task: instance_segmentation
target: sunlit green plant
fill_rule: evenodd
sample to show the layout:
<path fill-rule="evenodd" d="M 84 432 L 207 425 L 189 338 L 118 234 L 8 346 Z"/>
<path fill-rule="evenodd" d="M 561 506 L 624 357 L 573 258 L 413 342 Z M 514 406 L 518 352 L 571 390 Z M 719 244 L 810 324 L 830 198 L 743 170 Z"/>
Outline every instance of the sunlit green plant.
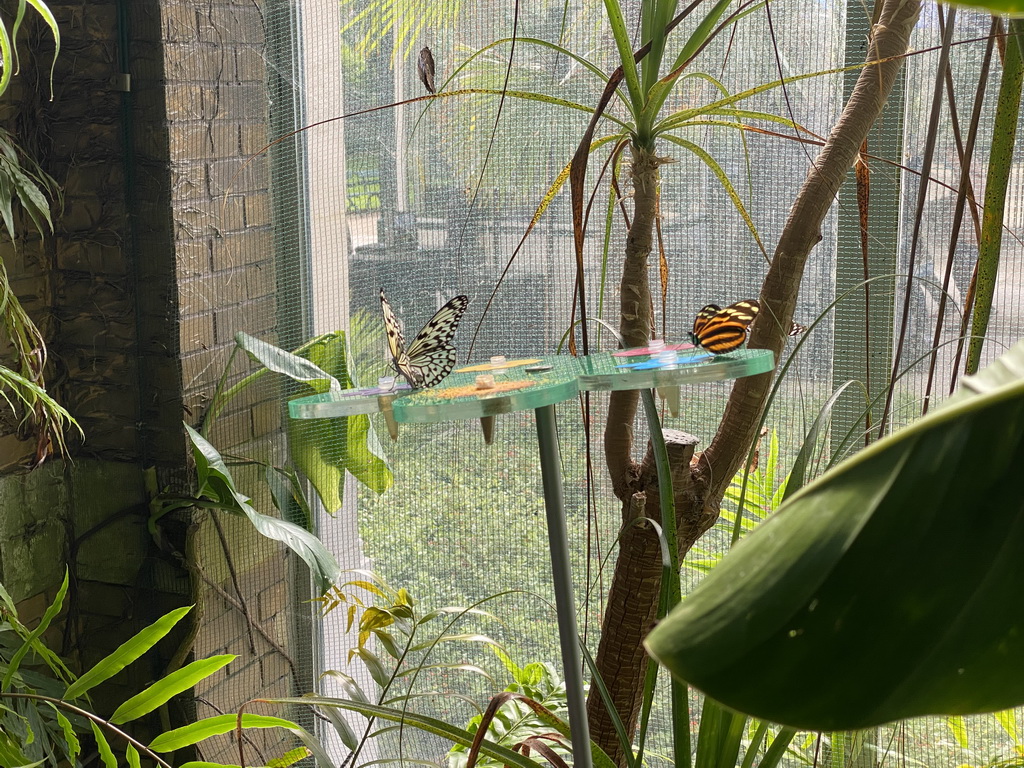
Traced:
<path fill-rule="evenodd" d="M 497 744 L 511 748 L 527 756 L 534 752 L 544 756 L 550 753 L 564 760 L 569 754 L 564 735 L 553 725 L 549 715 L 556 717 L 564 722 L 567 718 L 567 700 L 565 684 L 552 664 L 535 662 L 519 667 L 507 653 L 494 645 L 488 646 L 498 657 L 511 679 L 500 698 L 484 713 L 474 716 L 469 722 L 467 730 L 476 734 L 480 728 L 485 728 L 488 737 Z M 448 768 L 466 768 L 471 748 L 456 744 L 448 753 Z M 484 768 L 502 768 L 500 763 L 486 757 L 476 759 L 475 765 Z M 544 717 L 539 713 L 538 706 L 544 709 Z"/>
<path fill-rule="evenodd" d="M 367 741 L 389 731 L 391 726 L 378 724 L 378 719 L 418 722 L 420 706 L 439 701 L 460 701 L 476 713 L 466 729 L 454 729 L 448 733 L 470 734 L 456 740 L 448 759 L 452 766 L 464 765 L 476 731 L 486 721 L 491 742 L 500 747 L 512 749 L 552 731 L 552 726 L 538 719 L 523 701 L 528 699 L 556 717 L 565 705 L 565 686 L 549 665 L 531 663 L 520 669 L 494 639 L 477 631 L 455 630 L 466 617 L 494 618 L 478 607 L 451 607 L 422 611 L 406 590 L 392 587 L 374 573 L 354 569 L 352 579 L 331 589 L 327 594 L 318 599 L 325 613 L 344 611 L 346 631 L 358 628 L 358 644 L 347 653 L 350 661 L 358 659 L 376 685 L 377 693 L 366 691 L 353 674 L 340 670 L 329 670 L 323 674 L 341 686 L 349 703 L 346 707 L 367 717 L 361 736 L 335 711 L 336 700 L 316 696 L 314 703 L 329 718 L 343 744 L 353 752 L 347 760 L 359 766 L 359 757 Z M 504 699 L 502 707 L 491 713 L 483 712 L 474 698 L 461 691 L 428 689 L 429 683 L 419 686 L 419 678 L 447 672 L 479 679 L 492 690 L 498 685 L 495 677 L 480 664 L 467 660 L 445 661 L 437 658 L 442 648 L 460 647 L 475 655 L 487 648 L 495 655 L 511 679 L 503 691 L 522 698 Z M 408 759 L 400 755 L 393 760 Z"/>

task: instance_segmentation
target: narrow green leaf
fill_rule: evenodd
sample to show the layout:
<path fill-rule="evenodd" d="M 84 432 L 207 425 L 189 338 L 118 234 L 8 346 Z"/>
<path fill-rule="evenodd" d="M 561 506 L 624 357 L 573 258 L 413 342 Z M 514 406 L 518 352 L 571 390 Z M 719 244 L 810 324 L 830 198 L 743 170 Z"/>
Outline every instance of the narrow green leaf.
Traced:
<path fill-rule="evenodd" d="M 105 768 L 117 768 L 117 760 L 104 734 L 94 720 L 89 720 L 92 729 L 96 744 L 99 756 Z"/>
<path fill-rule="evenodd" d="M 154 739 L 148 747 L 155 752 L 168 752 L 190 746 L 210 737 L 233 731 L 237 724 L 237 716 L 233 714 L 226 714 L 203 719 L 196 722 L 164 733 Z M 292 732 L 300 728 L 296 724 L 281 718 L 250 714 L 242 714 L 242 728 L 282 728 Z"/>
<path fill-rule="evenodd" d="M 330 721 L 333 728 L 345 747 L 350 750 L 355 751 L 359 743 L 359 739 L 343 716 L 333 708 L 325 707 L 320 710 L 323 715 Z M 365 697 L 357 700 L 363 703 L 369 703 Z"/>
<path fill-rule="evenodd" d="M 838 387 L 822 406 L 807 433 L 794 461 L 789 480 L 786 484 L 783 500 L 794 494 L 804 485 L 806 472 L 812 453 L 815 451 L 820 433 L 823 427 L 830 423 L 832 408 L 847 388 L 855 384 L 860 385 L 863 389 L 863 385 L 860 381 L 851 380 Z"/>
<path fill-rule="evenodd" d="M 308 696 L 300 698 L 284 698 L 270 700 L 278 703 L 315 706 L 319 708 L 338 708 L 359 713 L 367 717 L 374 717 L 391 722 L 400 723 L 407 727 L 414 727 L 427 733 L 431 733 L 454 743 L 468 747 L 472 744 L 474 735 L 465 730 L 436 719 L 401 709 L 395 709 L 368 704 L 361 704 L 343 699 L 315 696 Z M 542 768 L 539 763 L 485 739 L 481 747 L 480 753 L 507 765 L 519 768 Z"/>
<path fill-rule="evenodd" d="M 275 505 L 283 518 L 300 525 L 306 529 L 312 531 L 314 523 L 314 516 L 305 495 L 302 484 L 296 472 L 289 467 L 266 466 L 265 474 Z"/>
<path fill-rule="evenodd" d="M 393 636 L 386 632 L 378 631 L 373 634 L 380 643 L 388 655 L 397 660 L 402 657 L 402 649 L 396 643 Z M 410 648 L 410 651 L 415 650 Z"/>
<path fill-rule="evenodd" d="M 287 768 L 297 762 L 310 756 L 310 750 L 305 747 L 298 747 L 284 753 L 281 757 L 275 758 L 267 762 L 266 768 Z"/>
<path fill-rule="evenodd" d="M 1017 135 L 1019 131 L 1022 86 L 1024 88 L 1024 59 L 1019 45 L 1006 45 L 1003 68 L 992 131 L 987 169 L 978 257 L 975 302 L 965 371 L 975 373 L 979 368 L 989 322 L 1000 262 L 1004 215 Z M 1024 35 L 1024 19 L 1011 19 L 1008 23 L 1011 35 Z"/>
<path fill-rule="evenodd" d="M 382 688 L 386 688 L 390 680 L 390 675 L 375 654 L 364 648 L 357 648 L 350 653 L 359 658 L 367 669 L 375 683 Z"/>
<path fill-rule="evenodd" d="M 13 207 L 13 190 L 12 185 L 6 170 L 7 163 L 0 161 L 0 216 L 9 235 L 13 239 L 16 235 L 15 231 Z"/>
<path fill-rule="evenodd" d="M 9 167 L 10 176 L 19 199 L 25 212 L 32 218 L 34 226 L 40 234 L 44 234 L 48 231 L 52 232 L 52 222 L 49 202 L 39 186 L 18 167 Z M 47 226 L 42 227 L 44 220 Z"/>
<path fill-rule="evenodd" d="M 254 360 L 272 371 L 286 375 L 297 381 L 306 382 L 324 382 L 330 391 L 339 392 L 342 388 L 334 377 L 306 358 L 298 356 L 242 332 L 238 332 L 235 336 L 236 344 Z"/>
<path fill-rule="evenodd" d="M 147 714 L 168 701 L 174 696 L 193 687 L 197 683 L 233 661 L 238 656 L 231 654 L 225 654 L 197 660 L 171 673 L 121 704 L 111 717 L 111 722 L 118 724 L 125 723 Z"/>
<path fill-rule="evenodd" d="M 1016 712 L 1012 710 L 1005 710 L 993 713 L 993 717 L 999 724 L 1014 744 L 1019 748 L 1021 741 L 1016 719 Z"/>
<path fill-rule="evenodd" d="M 945 719 L 947 726 L 958 745 L 961 749 L 969 749 L 969 736 L 965 721 L 962 716 L 947 716 Z"/>
<path fill-rule="evenodd" d="M 17 609 L 13 599 L 1 582 L 0 585 L 0 601 L 2 601 L 4 605 L 13 616 L 17 616 Z"/>
<path fill-rule="evenodd" d="M 641 112 L 644 101 L 644 95 L 633 53 L 631 35 L 618 0 L 604 0 L 606 15 L 619 56 L 619 62 L 623 69 L 623 78 L 626 82 L 633 113 L 638 116 Z"/>
<path fill-rule="evenodd" d="M 297 727 L 292 731 L 302 742 L 311 754 L 316 765 L 323 766 L 329 766 L 333 765 L 333 761 L 319 741 L 311 734 L 303 729 Z"/>
<path fill-rule="evenodd" d="M 57 58 L 60 52 L 61 44 L 61 39 L 59 27 L 55 17 L 49 8 L 43 0 L 28 0 L 28 2 L 40 15 L 48 26 L 54 38 L 54 54 L 50 72 L 50 86 L 51 100 L 53 96 L 53 76 Z"/>
<path fill-rule="evenodd" d="M 754 222 L 742 200 L 722 166 L 705 150 L 692 142 L 670 135 L 665 135 L 665 139 L 688 150 L 699 158 L 714 174 L 730 198 L 734 207 L 740 215 L 762 253 L 766 253 L 766 249 L 762 242 Z"/>
<path fill-rule="evenodd" d="M 783 727 L 778 732 L 759 763 L 759 768 L 775 768 L 780 765 L 786 756 L 790 744 L 797 733 L 796 729 L 788 727 Z"/>
<path fill-rule="evenodd" d="M 957 0 L 949 4 L 966 7 L 981 9 L 989 13 L 997 15 L 1024 15 L 1024 0 Z"/>
<path fill-rule="evenodd" d="M 38 639 L 49 627 L 52 621 L 61 610 L 69 585 L 69 577 L 67 569 L 65 569 L 64 579 L 52 603 L 47 607 L 39 624 L 13 655 L 8 663 L 8 669 L 2 681 L 2 690 L 8 690 L 12 679 L 29 650 L 38 645 Z"/>
<path fill-rule="evenodd" d="M 191 606 L 185 606 L 170 612 L 128 640 L 86 672 L 66 690 L 63 698 L 73 700 L 100 683 L 112 677 L 140 657 L 151 648 L 171 630 L 179 620 L 191 610 Z"/>
<path fill-rule="evenodd" d="M 139 754 L 133 745 L 129 743 L 126 748 L 126 760 L 130 768 L 141 768 L 141 763 Z"/>
<path fill-rule="evenodd" d="M 61 710 L 51 703 L 47 702 L 53 711 L 63 734 L 67 749 L 66 756 L 68 760 L 72 765 L 76 764 L 76 759 L 79 754 L 81 749 L 79 740 L 70 721 L 61 711 Z"/>
<path fill-rule="evenodd" d="M 4 94 L 9 86 L 14 69 L 14 61 L 11 37 L 5 23 L 0 18 L 0 94 Z"/>
<path fill-rule="evenodd" d="M 344 692 L 347 697 L 359 702 L 365 703 L 369 703 L 370 699 L 361 688 L 352 676 L 337 670 L 328 670 L 321 675 L 321 677 L 329 677 L 335 680 L 341 685 Z"/>

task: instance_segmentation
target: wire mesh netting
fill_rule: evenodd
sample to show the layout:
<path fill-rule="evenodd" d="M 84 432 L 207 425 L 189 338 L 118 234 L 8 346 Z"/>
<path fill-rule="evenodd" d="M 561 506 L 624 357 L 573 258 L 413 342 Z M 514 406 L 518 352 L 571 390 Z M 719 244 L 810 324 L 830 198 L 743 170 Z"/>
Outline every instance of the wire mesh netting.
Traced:
<path fill-rule="evenodd" d="M 317 334 L 345 330 L 352 379 L 366 386 L 388 371 L 378 296 L 382 287 L 410 336 L 450 297 L 464 293 L 472 299 L 455 339 L 460 361 L 550 354 L 560 349 L 570 328 L 576 272 L 567 187 L 548 199 L 586 127 L 605 81 L 590 68 L 614 69 L 614 55 L 601 4 L 538 3 L 529 7 L 451 2 L 397 4 L 300 0 L 266 4 L 264 59 L 271 96 L 270 140 L 286 137 L 267 151 L 273 207 L 276 296 L 255 327 L 276 329 L 276 342 L 291 349 Z M 311 641 L 315 649 L 294 678 L 341 696 L 353 681 L 365 691 L 464 727 L 490 695 L 510 684 L 509 663 L 548 662 L 561 674 L 532 414 L 500 417 L 493 446 L 484 446 L 475 423 L 403 425 L 392 443 L 381 416 L 373 416 L 369 447 L 386 458 L 394 483 L 380 495 L 348 477 L 337 509 L 319 509 L 319 532 L 344 567 L 368 569 L 413 599 L 417 615 L 452 606 L 477 607 L 479 614 L 446 614 L 424 627 L 412 644 L 427 643 L 405 661 L 422 671 L 398 678 L 382 694 L 374 666 L 349 657 L 360 641 L 343 608 L 318 619 Z M 677 112 L 800 73 L 823 73 L 745 97 L 741 109 L 783 116 L 760 133 L 735 130 L 742 116 L 718 114 L 691 124 L 662 146 L 659 227 L 668 270 L 664 304 L 655 286 L 655 334 L 683 341 L 700 306 L 756 297 L 797 188 L 843 106 L 843 65 L 858 45 L 847 40 L 847 9 L 842 3 L 803 0 L 752 14 L 704 50 L 665 108 Z M 904 169 L 869 162 L 880 185 L 902 181 L 899 236 L 870 243 L 892 263 L 873 291 L 872 319 L 900 325 L 909 274 L 908 330 L 892 419 L 899 425 L 919 415 L 928 385 L 928 350 L 940 325 L 932 397 L 945 396 L 978 247 L 970 212 L 964 218 L 958 246 L 949 248 L 960 162 L 948 107 L 944 109 L 916 246 L 913 225 L 937 51 L 909 56 L 899 131 L 881 136 L 868 154 L 901 157 Z M 799 350 L 769 414 L 760 456 L 776 461 L 779 482 L 835 382 L 835 361 L 859 359 L 864 345 L 834 346 L 831 307 L 837 295 L 837 262 L 859 256 L 837 219 L 858 214 L 841 198 L 807 264 L 795 320 L 813 328 L 786 348 Z M 594 396 L 586 426 L 577 401 L 558 406 L 567 510 L 582 630 L 595 645 L 621 517 L 599 450 L 607 400 Z M 924 719 L 865 734 L 799 737 L 793 744 L 790 763 L 979 765 L 1020 754 L 1020 713 L 1001 718 Z M 596 148 L 588 177 L 593 196 L 584 262 L 589 314 L 617 326 L 619 278 L 629 206 L 628 157 L 620 156 L 596 182 L 616 142 Z M 1015 162 L 988 356 L 1019 337 L 1024 175 Z M 989 18 L 961 12 L 952 67 L 959 120 L 970 114 Z M 409 728 L 385 731 L 363 748 L 355 764 L 397 758 L 460 763 L 443 740 Z M 730 386 L 712 383 L 686 390 L 682 415 L 664 422 L 709 441 L 719 421 Z M 981 200 L 995 84 L 989 84 L 971 177 Z M 694 552 L 690 583 L 728 546 L 728 524 L 713 529 Z M 422 48 L 431 49 L 439 98 L 427 100 L 415 66 Z M 939 41 L 938 16 L 928 7 L 916 32 L 915 49 L 929 49 Z M 669 744 L 663 717 L 654 724 L 648 762 L 668 762 Z M 628 118 L 614 99 L 605 122 L 609 136 Z M 616 346 L 611 334 L 591 325 L 592 345 L 605 351 Z M 833 433 L 821 456 L 862 443 Z M 431 647 L 429 640 L 442 629 L 460 638 Z M 349 751 L 336 738 L 331 742 L 338 765 Z M 355 586 L 343 590 L 372 603 L 373 595 Z M 579 58 L 535 41 L 556 42 Z M 844 335 L 858 332 L 847 314 Z M 484 638 L 502 647 L 509 658 L 494 652 Z"/>

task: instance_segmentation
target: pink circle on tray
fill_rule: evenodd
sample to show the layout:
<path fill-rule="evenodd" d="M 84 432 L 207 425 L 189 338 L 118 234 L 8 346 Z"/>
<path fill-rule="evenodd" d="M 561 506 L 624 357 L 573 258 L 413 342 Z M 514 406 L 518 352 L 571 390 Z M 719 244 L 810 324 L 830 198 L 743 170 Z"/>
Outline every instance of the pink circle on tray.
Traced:
<path fill-rule="evenodd" d="M 676 344 L 668 344 L 663 346 L 658 349 L 652 349 L 649 347 L 633 348 L 619 351 L 612 353 L 614 357 L 629 357 L 643 355 L 651 355 L 657 352 L 667 350 L 682 350 L 694 348 L 694 345 L 687 343 L 678 343 Z"/>

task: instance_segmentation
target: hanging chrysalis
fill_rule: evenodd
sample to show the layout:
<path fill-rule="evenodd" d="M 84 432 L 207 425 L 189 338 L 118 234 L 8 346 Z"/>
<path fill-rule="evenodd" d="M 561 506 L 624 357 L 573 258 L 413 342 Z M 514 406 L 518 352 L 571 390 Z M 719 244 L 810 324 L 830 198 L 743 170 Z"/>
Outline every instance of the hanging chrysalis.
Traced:
<path fill-rule="evenodd" d="M 435 93 L 435 62 L 431 51 L 429 47 L 425 47 L 420 51 L 417 65 L 417 69 L 419 77 L 427 91 L 432 94 Z"/>

